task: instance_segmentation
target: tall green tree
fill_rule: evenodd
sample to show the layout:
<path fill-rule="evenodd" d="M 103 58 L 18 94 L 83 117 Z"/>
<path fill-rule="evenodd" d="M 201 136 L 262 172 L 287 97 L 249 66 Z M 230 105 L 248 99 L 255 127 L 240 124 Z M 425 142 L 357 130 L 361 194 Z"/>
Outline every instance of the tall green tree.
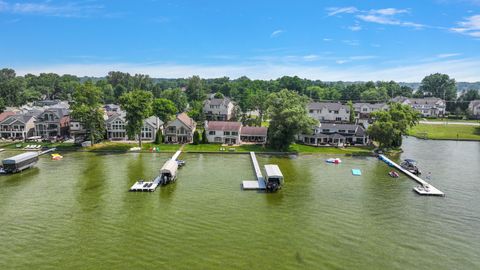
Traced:
<path fill-rule="evenodd" d="M 92 145 L 97 141 L 103 139 L 105 132 L 105 130 L 102 106 L 102 93 L 101 89 L 90 82 L 86 82 L 85 84 L 78 85 L 73 95 L 73 101 L 71 105 L 71 114 L 74 119 L 80 122 L 83 127 L 89 132 Z"/>
<path fill-rule="evenodd" d="M 457 92 L 455 80 L 451 78 L 446 74 L 435 73 L 425 77 L 422 81 L 420 86 L 416 94 L 424 96 L 431 96 L 440 98 L 451 101 L 456 99 Z"/>
<path fill-rule="evenodd" d="M 205 89 L 204 84 L 202 80 L 199 76 L 192 76 L 188 81 L 186 92 L 189 101 L 203 101 L 205 98 Z"/>
<path fill-rule="evenodd" d="M 268 139 L 272 148 L 279 150 L 287 150 L 294 141 L 297 134 L 311 130 L 313 125 L 317 124 L 317 121 L 309 116 L 307 112 L 306 106 L 308 102 L 308 98 L 292 91 L 284 89 L 279 92 L 270 94 L 269 99 L 268 113 L 270 118 L 270 123 L 268 133 Z"/>
<path fill-rule="evenodd" d="M 188 100 L 186 94 L 179 88 L 175 88 L 177 89 L 168 89 L 163 91 L 160 95 L 161 98 L 163 98 L 167 99 L 171 101 L 175 104 L 176 107 L 178 112 L 184 112 L 186 109 L 188 104 Z"/>
<path fill-rule="evenodd" d="M 153 97 L 152 93 L 142 90 L 134 90 L 134 91 L 125 93 L 120 97 L 119 101 L 122 108 L 126 113 L 126 122 L 127 120 L 126 128 L 127 134 L 131 139 L 138 135 L 139 145 L 141 148 L 142 144 L 141 131 L 143 124 L 144 119 L 148 118 L 152 113 L 152 101 Z"/>
<path fill-rule="evenodd" d="M 355 121 L 355 112 L 354 108 L 353 103 L 352 101 L 348 101 L 347 104 L 349 108 L 350 113 L 349 116 L 349 121 L 350 123 L 354 123 Z"/>
<path fill-rule="evenodd" d="M 0 99 L 0 113 L 3 113 L 6 108 L 5 102 L 3 98 L 1 96 Z"/>
<path fill-rule="evenodd" d="M 409 128 L 415 126 L 418 122 L 420 116 L 418 112 L 409 106 L 396 103 L 390 103 L 389 111 L 377 111 L 371 114 L 372 118 L 375 120 L 373 124 L 369 126 L 368 131 L 369 136 L 380 144 L 380 147 L 400 147 L 402 143 L 402 136 L 407 134 Z"/>
<path fill-rule="evenodd" d="M 204 144 L 208 144 L 208 141 L 206 131 L 207 130 L 203 129 L 201 137 L 201 143 Z"/>
<path fill-rule="evenodd" d="M 158 99 L 154 99 L 152 104 L 153 114 L 159 118 L 165 123 L 167 123 L 172 120 L 175 115 L 178 111 L 173 102 L 167 99 L 161 98 L 156 98 Z"/>
<path fill-rule="evenodd" d="M 193 135 L 193 143 L 194 145 L 198 145 L 200 142 L 200 135 L 198 131 L 199 130 L 195 130 L 195 131 Z"/>

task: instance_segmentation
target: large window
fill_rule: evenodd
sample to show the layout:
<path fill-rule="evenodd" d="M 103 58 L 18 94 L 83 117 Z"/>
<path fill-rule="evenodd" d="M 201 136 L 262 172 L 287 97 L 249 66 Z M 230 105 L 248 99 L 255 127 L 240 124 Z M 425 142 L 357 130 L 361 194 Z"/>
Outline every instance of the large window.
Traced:
<path fill-rule="evenodd" d="M 115 120 L 112 125 L 112 130 L 124 130 L 125 128 L 125 126 L 123 122 L 119 120 Z"/>
<path fill-rule="evenodd" d="M 214 131 L 209 131 L 209 135 L 216 135 L 216 132 Z"/>
<path fill-rule="evenodd" d="M 237 136 L 238 134 L 239 133 L 234 131 L 232 132 L 231 133 L 232 136 Z"/>

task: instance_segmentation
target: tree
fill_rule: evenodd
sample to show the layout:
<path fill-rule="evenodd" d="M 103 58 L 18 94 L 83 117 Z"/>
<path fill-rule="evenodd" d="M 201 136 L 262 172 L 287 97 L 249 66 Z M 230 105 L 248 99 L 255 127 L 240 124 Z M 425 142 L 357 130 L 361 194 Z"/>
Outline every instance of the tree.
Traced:
<path fill-rule="evenodd" d="M 284 89 L 279 92 L 270 94 L 268 104 L 268 111 L 270 118 L 269 132 L 268 137 L 271 147 L 278 150 L 287 150 L 292 142 L 293 143 L 296 135 L 302 132 L 307 132 L 318 122 L 309 116 L 307 112 L 306 107 L 308 100 L 305 96 L 301 96 L 297 93 Z"/>
<path fill-rule="evenodd" d="M 260 89 L 258 89 L 252 99 L 253 107 L 253 108 L 257 110 L 259 114 L 257 123 L 256 124 L 257 126 L 261 126 L 265 112 L 267 109 L 268 105 L 267 100 L 268 102 L 268 97 L 269 93 L 264 90 Z"/>
<path fill-rule="evenodd" d="M 450 78 L 449 76 L 445 74 L 436 73 L 425 77 L 422 81 L 421 85 L 416 94 L 423 96 L 431 96 L 440 98 L 451 101 L 456 99 L 457 92 L 455 80 Z"/>
<path fill-rule="evenodd" d="M 403 105 L 398 103 L 389 103 L 390 107 L 388 111 L 377 111 L 371 114 L 372 118 L 375 119 L 374 123 L 370 125 L 367 131 L 371 139 L 372 139 L 380 143 L 380 147 L 400 147 L 402 143 L 402 136 L 407 134 L 408 129 L 416 125 L 419 119 L 419 113 L 407 105 Z"/>
<path fill-rule="evenodd" d="M 105 132 L 102 105 L 102 92 L 100 88 L 95 86 L 90 82 L 86 82 L 85 84 L 81 84 L 77 86 L 73 95 L 73 102 L 71 106 L 71 115 L 75 120 L 80 122 L 83 127 L 90 133 L 90 140 L 93 145 L 97 141 L 103 139 Z"/>
<path fill-rule="evenodd" d="M 159 118 L 165 123 L 169 122 L 178 111 L 173 102 L 167 99 L 161 98 L 156 98 L 158 99 L 154 99 L 152 104 L 153 114 Z"/>
<path fill-rule="evenodd" d="M 152 101 L 153 97 L 152 93 L 142 90 L 134 90 L 134 91 L 125 93 L 120 97 L 119 101 L 122 108 L 126 113 L 126 122 L 127 120 L 126 128 L 127 134 L 129 138 L 133 138 L 138 135 L 139 144 L 140 148 L 142 146 L 141 131 L 143 125 L 143 120 L 151 116 L 152 110 Z"/>
<path fill-rule="evenodd" d="M 194 145 L 198 145 L 200 142 L 200 135 L 198 131 L 196 129 L 193 135 L 193 143 Z"/>
<path fill-rule="evenodd" d="M 6 108 L 4 99 L 0 97 L 0 113 L 3 113 Z"/>
<path fill-rule="evenodd" d="M 163 136 L 162 129 L 158 129 L 157 134 L 156 132 L 155 144 L 159 144 L 163 143 Z"/>
<path fill-rule="evenodd" d="M 208 144 L 208 141 L 206 131 L 207 130 L 203 129 L 202 134 L 201 143 L 204 144 Z"/>
<path fill-rule="evenodd" d="M 354 123 L 355 121 L 355 112 L 354 108 L 353 103 L 352 101 L 348 101 L 347 104 L 349 107 L 350 112 L 349 117 L 349 121 L 350 123 Z"/>
<path fill-rule="evenodd" d="M 176 107 L 178 112 L 184 112 L 187 107 L 188 103 L 187 96 L 181 89 L 177 88 L 175 89 L 168 89 L 163 91 L 160 95 L 161 98 L 163 98 L 167 99 L 171 101 L 175 104 Z"/>
<path fill-rule="evenodd" d="M 215 92 L 214 98 L 217 99 L 223 99 L 224 97 L 224 95 L 222 93 L 218 92 L 216 94 Z"/>
<path fill-rule="evenodd" d="M 186 92 L 189 101 L 201 101 L 205 98 L 205 94 L 204 85 L 202 79 L 198 76 L 192 76 L 188 81 Z"/>

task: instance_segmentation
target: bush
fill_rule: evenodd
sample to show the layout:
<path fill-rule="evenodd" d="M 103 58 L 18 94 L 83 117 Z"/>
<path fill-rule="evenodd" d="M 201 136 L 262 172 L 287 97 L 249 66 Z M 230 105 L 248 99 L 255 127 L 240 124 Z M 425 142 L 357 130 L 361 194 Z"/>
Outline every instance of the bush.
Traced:
<path fill-rule="evenodd" d="M 207 136 L 206 134 L 206 130 L 204 129 L 202 133 L 202 137 L 201 142 L 203 144 L 208 144 Z"/>
<path fill-rule="evenodd" d="M 155 143 L 155 144 L 159 144 L 163 143 L 163 134 L 161 129 L 159 129 L 156 134 Z"/>
<path fill-rule="evenodd" d="M 200 142 L 200 135 L 198 131 L 196 130 L 193 135 L 193 143 L 194 145 L 198 145 Z"/>

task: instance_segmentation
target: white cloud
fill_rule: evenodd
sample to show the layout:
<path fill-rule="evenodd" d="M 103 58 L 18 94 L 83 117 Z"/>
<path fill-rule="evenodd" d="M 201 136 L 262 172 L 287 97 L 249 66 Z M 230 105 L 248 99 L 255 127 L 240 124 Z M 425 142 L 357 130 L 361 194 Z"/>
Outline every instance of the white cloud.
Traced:
<path fill-rule="evenodd" d="M 314 61 L 320 58 L 318 55 L 312 54 L 311 55 L 307 55 L 303 56 L 303 59 L 306 61 Z"/>
<path fill-rule="evenodd" d="M 103 10 L 103 6 L 99 5 L 89 5 L 81 4 L 73 2 L 64 4 L 54 4 L 50 1 L 46 1 L 41 3 L 27 2 L 23 2 L 9 3 L 4 1 L 0 1 L 0 12 L 4 12 L 16 14 L 35 15 L 51 16 L 62 17 L 87 17 L 93 14 L 98 13 Z M 108 14 L 103 14 L 104 16 L 108 16 Z"/>
<path fill-rule="evenodd" d="M 438 58 L 449 58 L 457 56 L 459 56 L 462 54 L 458 53 L 446 53 L 444 54 L 439 54 L 435 56 Z"/>
<path fill-rule="evenodd" d="M 348 29 L 351 29 L 349 30 L 356 32 L 354 31 L 358 31 L 362 30 L 362 27 L 361 26 L 357 24 L 358 25 L 349 26 Z"/>
<path fill-rule="evenodd" d="M 343 43 L 350 46 L 359 46 L 360 44 L 358 40 L 342 40 Z"/>
<path fill-rule="evenodd" d="M 268 63 L 227 65 L 189 65 L 167 64 L 135 64 L 127 63 L 93 64 L 69 64 L 46 66 L 35 66 L 27 67 L 13 66 L 20 75 L 29 73 L 38 74 L 42 72 L 53 72 L 61 74 L 74 74 L 80 76 L 105 76 L 110 70 L 120 70 L 126 72 L 147 74 L 152 77 L 163 78 L 184 78 L 196 74 L 206 78 L 210 78 L 227 76 L 233 78 L 237 78 L 244 75 L 254 79 L 274 79 L 286 75 L 295 75 L 306 78 L 333 81 L 342 80 L 346 81 L 391 80 L 407 82 L 419 82 L 426 75 L 438 72 L 447 74 L 459 81 L 480 81 L 480 59 L 460 59 L 458 60 L 442 60 L 425 63 L 415 63 L 393 67 L 381 67 L 377 64 L 371 66 L 365 65 L 351 65 L 339 67 L 320 65 L 313 66 L 298 64 L 272 64 Z"/>
<path fill-rule="evenodd" d="M 449 29 L 454 32 L 471 36 L 476 38 L 480 37 L 480 14 L 476 15 L 474 15 L 467 18 L 463 21 L 457 23 L 458 27 L 455 27 Z"/>
<path fill-rule="evenodd" d="M 274 31 L 273 31 L 270 36 L 270 37 L 274 38 L 272 37 L 276 37 L 278 36 L 284 32 L 284 30 L 279 29 Z"/>
<path fill-rule="evenodd" d="M 355 7 L 352 6 L 348 7 L 333 7 L 327 8 L 328 14 L 328 16 L 333 16 L 339 14 L 345 13 L 349 14 L 358 12 L 358 9 Z"/>
<path fill-rule="evenodd" d="M 371 13 L 378 14 L 386 16 L 389 16 L 404 13 L 408 13 L 408 10 L 404 9 L 388 8 L 383 9 L 371 10 Z"/>
<path fill-rule="evenodd" d="M 333 39 L 329 38 L 323 38 L 323 41 L 328 42 L 333 41 Z"/>

